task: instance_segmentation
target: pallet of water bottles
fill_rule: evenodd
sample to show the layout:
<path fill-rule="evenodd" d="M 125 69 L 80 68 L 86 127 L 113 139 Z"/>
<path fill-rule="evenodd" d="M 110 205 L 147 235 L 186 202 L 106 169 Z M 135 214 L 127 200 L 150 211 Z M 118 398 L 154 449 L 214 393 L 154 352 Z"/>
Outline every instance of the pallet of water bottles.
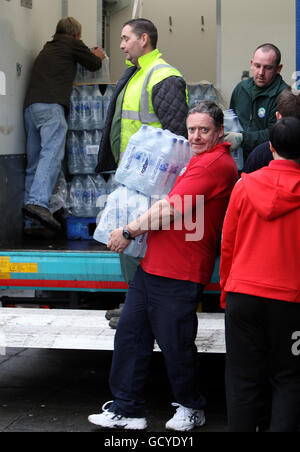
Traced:
<path fill-rule="evenodd" d="M 203 81 L 202 82 L 191 84 L 187 84 L 187 88 L 189 96 L 189 107 L 191 108 L 193 107 L 201 101 L 207 100 L 210 101 L 217 102 L 218 100 L 218 93 L 216 89 L 211 82 Z"/>
<path fill-rule="evenodd" d="M 86 175 L 78 174 L 73 177 L 69 185 L 68 202 L 70 214 L 66 221 L 67 238 L 71 240 L 93 240 L 93 233 L 106 205 L 107 197 L 116 189 L 119 184 L 115 180 L 113 174 L 104 176 L 100 174 L 92 174 Z"/>

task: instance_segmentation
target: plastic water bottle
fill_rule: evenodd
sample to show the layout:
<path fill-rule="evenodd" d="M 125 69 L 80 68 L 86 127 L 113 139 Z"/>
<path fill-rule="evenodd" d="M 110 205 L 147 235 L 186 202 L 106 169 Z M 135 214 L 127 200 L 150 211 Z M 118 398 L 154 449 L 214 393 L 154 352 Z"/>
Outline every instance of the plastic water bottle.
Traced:
<path fill-rule="evenodd" d="M 95 196 L 96 202 L 97 214 L 98 216 L 99 211 L 103 210 L 105 207 L 107 199 L 107 185 L 104 179 L 101 174 L 96 174 L 93 178 L 95 186 Z"/>
<path fill-rule="evenodd" d="M 85 176 L 83 186 L 83 196 L 84 216 L 87 217 L 96 217 L 97 214 L 96 209 L 96 200 L 95 196 L 96 196 L 95 186 L 91 177 L 89 176 Z"/>
<path fill-rule="evenodd" d="M 224 111 L 224 132 L 235 132 L 239 133 L 243 130 L 241 126 L 238 118 L 234 111 L 234 110 L 231 109 L 229 110 Z M 242 147 L 238 147 L 240 148 L 230 152 L 237 166 L 237 168 L 240 172 L 242 170 L 244 166 L 244 162 L 243 151 Z"/>
<path fill-rule="evenodd" d="M 70 194 L 70 203 L 71 211 L 73 216 L 79 217 L 83 216 L 84 213 L 83 208 L 83 188 L 81 178 L 81 176 L 74 176 L 71 183 Z"/>
<path fill-rule="evenodd" d="M 102 122 L 104 128 L 105 121 L 107 116 L 108 109 L 114 89 L 112 86 L 113 85 L 107 85 L 106 91 L 102 97 L 103 107 L 102 114 L 103 112 Z"/>
<path fill-rule="evenodd" d="M 198 104 L 204 98 L 201 85 L 199 84 L 195 85 L 190 85 L 188 86 L 189 100 L 189 107 L 191 108 Z"/>
<path fill-rule="evenodd" d="M 111 174 L 106 184 L 106 192 L 108 195 L 116 190 L 119 186 L 120 185 L 118 181 L 116 180 L 115 175 L 116 174 Z"/>
<path fill-rule="evenodd" d="M 204 96 L 204 100 L 216 102 L 217 100 L 216 93 L 214 88 L 212 84 L 209 84 L 207 88 L 206 89 Z"/>
<path fill-rule="evenodd" d="M 103 129 L 104 124 L 103 123 L 103 101 L 101 93 L 98 85 L 93 85 L 91 88 L 91 128 L 94 129 Z"/>
<path fill-rule="evenodd" d="M 80 98 L 79 102 L 80 106 L 80 129 L 83 130 L 89 130 L 93 128 L 93 125 L 91 119 L 91 101 L 92 99 L 89 90 L 88 86 L 84 85 L 83 85 L 80 90 Z"/>
<path fill-rule="evenodd" d="M 79 173 L 80 165 L 79 144 L 79 140 L 77 132 L 73 131 L 68 132 L 67 145 L 68 167 L 70 175 L 71 174 L 75 174 Z"/>
<path fill-rule="evenodd" d="M 181 149 L 182 156 L 176 151 L 178 146 L 178 136 L 169 131 L 147 126 L 144 126 L 134 135 L 130 139 L 123 157 L 116 173 L 116 180 L 129 188 L 140 192 L 148 196 L 155 195 L 160 196 L 170 191 L 181 169 L 191 158 L 191 151 L 183 146 Z"/>
<path fill-rule="evenodd" d="M 143 258 L 145 255 L 147 247 L 147 243 L 148 233 L 145 233 L 135 238 L 135 240 L 130 242 L 130 244 L 125 248 L 124 253 L 125 254 L 134 257 L 139 258 Z"/>
<path fill-rule="evenodd" d="M 99 131 L 90 131 L 84 130 L 81 135 L 82 160 L 81 167 L 81 174 L 94 174 L 98 159 L 99 146 L 101 137 Z"/>
<path fill-rule="evenodd" d="M 72 87 L 71 95 L 70 100 L 69 111 L 68 124 L 68 128 L 71 130 L 77 130 L 79 125 L 79 95 L 76 87 Z"/>

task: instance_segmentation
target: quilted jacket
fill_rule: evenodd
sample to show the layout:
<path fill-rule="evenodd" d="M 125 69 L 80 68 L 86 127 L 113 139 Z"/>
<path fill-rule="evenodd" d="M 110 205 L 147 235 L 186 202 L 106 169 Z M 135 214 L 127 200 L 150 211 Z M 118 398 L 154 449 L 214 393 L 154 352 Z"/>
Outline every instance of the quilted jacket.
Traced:
<path fill-rule="evenodd" d="M 152 101 L 155 112 L 158 117 L 163 129 L 167 129 L 176 134 L 187 137 L 186 120 L 188 110 L 188 106 L 186 102 L 186 83 L 182 77 L 170 76 L 153 87 L 152 94 Z M 128 68 L 118 82 L 114 91 L 109 107 L 100 145 L 98 157 L 98 164 L 96 168 L 96 172 L 110 171 L 116 169 L 118 164 L 113 155 L 110 144 L 110 130 L 115 111 L 116 102 L 119 95 L 129 80 L 138 69 L 134 66 Z"/>

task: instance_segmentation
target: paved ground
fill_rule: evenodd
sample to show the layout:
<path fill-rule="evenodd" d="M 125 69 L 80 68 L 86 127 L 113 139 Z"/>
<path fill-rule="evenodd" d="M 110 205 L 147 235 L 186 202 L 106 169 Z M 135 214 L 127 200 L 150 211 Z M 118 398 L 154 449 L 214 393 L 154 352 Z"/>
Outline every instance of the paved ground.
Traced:
<path fill-rule="evenodd" d="M 108 383 L 108 378 L 112 352 L 30 349 L 6 349 L 6 355 L 0 357 L 0 432 L 100 432 L 98 428 L 87 421 L 87 416 L 92 413 L 99 412 L 103 403 L 111 399 Z M 211 355 L 201 354 L 203 388 L 208 400 L 208 404 L 206 412 L 207 422 L 206 426 L 197 431 L 201 432 L 227 432 L 224 387 L 224 355 Z M 165 436 L 164 424 L 172 416 L 174 408 L 171 407 L 172 397 L 166 376 L 161 352 L 156 352 L 153 356 L 151 373 L 147 387 L 148 413 L 148 434 L 153 433 Z M 112 437 L 117 438 L 117 432 L 113 431 L 106 432 L 102 431 L 103 441 L 110 441 Z"/>

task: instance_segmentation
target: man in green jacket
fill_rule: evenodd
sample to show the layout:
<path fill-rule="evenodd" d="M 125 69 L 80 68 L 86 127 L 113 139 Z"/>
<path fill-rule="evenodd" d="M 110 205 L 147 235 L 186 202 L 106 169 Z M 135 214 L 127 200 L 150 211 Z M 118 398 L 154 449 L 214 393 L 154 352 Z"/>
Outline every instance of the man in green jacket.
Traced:
<path fill-rule="evenodd" d="M 280 93 L 288 86 L 281 77 L 280 73 L 282 69 L 280 50 L 272 44 L 263 44 L 257 48 L 251 61 L 251 65 L 252 77 L 239 83 L 233 91 L 230 104 L 230 108 L 234 110 L 239 119 L 241 125 L 243 129 L 243 133 L 228 132 L 225 136 L 226 141 L 232 142 L 232 151 L 242 146 L 245 160 L 253 149 L 260 144 L 269 140 L 269 129 L 276 121 L 277 100 Z"/>

